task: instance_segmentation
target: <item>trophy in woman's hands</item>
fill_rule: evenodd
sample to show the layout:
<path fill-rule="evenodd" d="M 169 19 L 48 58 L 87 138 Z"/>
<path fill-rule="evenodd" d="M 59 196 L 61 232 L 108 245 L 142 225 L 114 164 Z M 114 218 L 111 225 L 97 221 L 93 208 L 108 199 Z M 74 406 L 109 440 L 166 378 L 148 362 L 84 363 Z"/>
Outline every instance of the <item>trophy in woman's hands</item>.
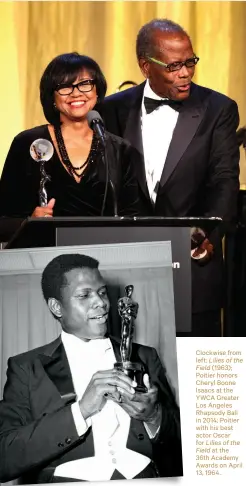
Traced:
<path fill-rule="evenodd" d="M 48 202 L 48 199 L 46 187 L 46 183 L 50 180 L 50 176 L 46 173 L 45 166 L 45 162 L 51 159 L 52 155 L 53 157 L 54 149 L 52 144 L 49 140 L 43 139 L 37 139 L 31 144 L 30 149 L 30 155 L 35 161 L 40 163 L 40 173 L 41 177 L 40 179 L 39 198 L 39 202 L 40 206 L 47 206 Z"/>
<path fill-rule="evenodd" d="M 145 386 L 143 381 L 144 371 L 144 367 L 141 363 L 133 362 L 131 360 L 132 347 L 132 343 L 134 328 L 134 321 L 137 316 L 139 306 L 137 302 L 133 301 L 132 294 L 134 289 L 133 285 L 129 285 L 125 287 L 125 296 L 118 300 L 118 312 L 121 318 L 121 342 L 120 347 L 121 361 L 115 363 L 114 367 L 122 371 L 130 377 L 134 381 L 138 384 L 135 389 L 138 392 L 145 392 L 148 390 Z"/>

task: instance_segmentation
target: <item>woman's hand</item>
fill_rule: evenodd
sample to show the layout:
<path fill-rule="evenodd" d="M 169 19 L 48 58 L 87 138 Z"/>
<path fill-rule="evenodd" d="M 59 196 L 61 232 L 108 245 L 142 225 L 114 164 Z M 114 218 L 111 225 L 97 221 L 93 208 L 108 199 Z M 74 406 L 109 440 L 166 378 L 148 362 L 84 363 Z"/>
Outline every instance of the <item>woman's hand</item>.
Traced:
<path fill-rule="evenodd" d="M 48 202 L 47 206 L 37 206 L 33 212 L 31 216 L 35 218 L 44 217 L 52 217 L 53 215 L 53 210 L 55 203 L 55 199 L 53 198 Z"/>

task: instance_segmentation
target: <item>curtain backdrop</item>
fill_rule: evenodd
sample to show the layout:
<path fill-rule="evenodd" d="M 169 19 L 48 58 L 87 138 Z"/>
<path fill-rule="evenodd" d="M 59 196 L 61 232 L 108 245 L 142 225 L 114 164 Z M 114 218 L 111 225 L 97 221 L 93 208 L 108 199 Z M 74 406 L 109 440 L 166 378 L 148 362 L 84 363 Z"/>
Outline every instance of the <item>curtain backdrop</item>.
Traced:
<path fill-rule="evenodd" d="M 234 98 L 240 107 L 241 125 L 246 124 L 246 69 L 245 56 L 246 34 L 245 24 L 246 14 L 246 2 L 178 1 L 173 2 L 131 1 L 69 1 L 65 2 L 61 1 L 22 1 L 18 2 L 0 2 L 0 44 L 1 66 L 0 86 L 1 100 L 0 135 L 0 172 L 13 137 L 22 130 L 44 122 L 39 100 L 39 81 L 42 73 L 49 61 L 58 54 L 75 50 L 93 57 L 100 65 L 108 81 L 108 94 L 113 93 L 122 81 L 129 79 L 139 83 L 143 80 L 136 61 L 135 52 L 135 41 L 138 30 L 146 22 L 156 17 L 167 17 L 179 23 L 190 33 L 195 51 L 200 58 L 195 79 L 199 84 L 210 87 Z M 241 161 L 241 183 L 246 185 L 246 165 L 244 155 Z"/>

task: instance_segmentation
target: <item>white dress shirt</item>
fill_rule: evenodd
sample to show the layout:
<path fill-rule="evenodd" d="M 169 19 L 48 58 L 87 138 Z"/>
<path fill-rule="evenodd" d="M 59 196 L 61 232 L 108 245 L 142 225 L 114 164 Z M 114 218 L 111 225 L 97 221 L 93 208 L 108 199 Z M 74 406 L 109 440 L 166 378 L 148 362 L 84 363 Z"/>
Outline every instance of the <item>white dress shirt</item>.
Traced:
<path fill-rule="evenodd" d="M 128 479 L 131 479 L 144 469 L 149 464 L 150 458 L 126 448 L 127 439 L 129 434 L 130 420 L 130 416 L 116 403 L 111 400 L 107 400 L 105 405 L 101 411 L 86 420 L 82 417 L 78 402 L 74 403 L 71 407 L 76 427 L 79 435 L 83 435 L 90 426 L 92 426 L 95 454 L 93 457 L 85 458 L 64 463 L 56 468 L 54 475 L 59 476 L 92 481 L 102 481 L 110 479 L 115 469 Z M 109 338 L 91 340 L 86 342 L 72 335 L 62 331 L 62 340 L 67 356 L 71 372 L 74 388 L 79 401 L 86 389 L 91 379 L 93 374 L 99 370 L 107 370 L 112 369 L 116 360 L 111 342 Z"/>
<path fill-rule="evenodd" d="M 155 94 L 151 88 L 147 79 L 144 89 L 141 114 L 141 123 L 144 158 L 147 183 L 151 200 L 153 204 L 155 204 L 158 187 L 161 176 L 164 166 L 169 147 L 178 118 L 179 113 L 168 105 L 162 105 L 147 115 L 144 103 L 144 97 L 146 97 L 159 100 L 164 99 Z"/>

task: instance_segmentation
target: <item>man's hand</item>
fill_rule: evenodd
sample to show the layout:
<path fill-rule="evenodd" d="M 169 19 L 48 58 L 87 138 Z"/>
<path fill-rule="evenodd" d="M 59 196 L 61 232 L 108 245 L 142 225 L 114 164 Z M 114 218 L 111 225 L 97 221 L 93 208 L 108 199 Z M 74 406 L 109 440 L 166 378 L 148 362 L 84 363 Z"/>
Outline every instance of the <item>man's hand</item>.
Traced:
<path fill-rule="evenodd" d="M 146 373 L 144 376 L 144 383 L 147 388 L 147 393 L 141 393 L 137 392 L 133 394 L 131 394 L 125 389 L 118 387 L 117 388 L 121 395 L 121 401 L 120 405 L 131 417 L 144 422 L 147 423 L 159 426 L 161 418 L 159 412 L 157 398 L 158 390 L 156 386 L 150 384 L 149 377 Z"/>
<path fill-rule="evenodd" d="M 53 209 L 55 204 L 55 200 L 54 198 L 50 199 L 50 200 L 46 206 L 39 206 L 35 208 L 31 216 L 34 217 L 38 218 L 39 217 L 52 217 L 53 215 Z"/>
<path fill-rule="evenodd" d="M 86 389 L 84 394 L 79 402 L 80 410 L 82 415 L 85 420 L 89 417 L 100 411 L 106 403 L 107 398 L 112 399 L 117 403 L 121 402 L 121 395 L 123 391 L 130 397 L 134 395 L 135 393 L 134 387 L 136 387 L 136 383 L 131 380 L 127 375 L 115 369 L 111 369 L 113 370 L 97 371 L 92 377 Z M 122 392 L 118 390 L 122 390 Z"/>

